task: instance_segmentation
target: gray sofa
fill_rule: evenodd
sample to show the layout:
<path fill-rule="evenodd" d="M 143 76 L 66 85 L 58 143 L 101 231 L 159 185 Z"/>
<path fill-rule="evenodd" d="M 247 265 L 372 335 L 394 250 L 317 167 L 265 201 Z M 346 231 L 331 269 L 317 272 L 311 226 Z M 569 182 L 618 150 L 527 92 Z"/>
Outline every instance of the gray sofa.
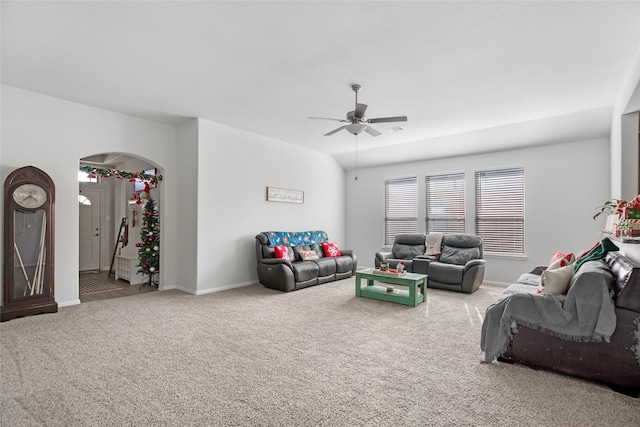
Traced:
<path fill-rule="evenodd" d="M 432 288 L 469 293 L 475 292 L 480 286 L 484 278 L 485 264 L 482 239 L 478 236 L 460 233 L 444 234 L 442 241 L 440 257 L 435 257 L 420 255 L 413 259 L 413 272 L 428 275 L 428 288 Z"/>
<path fill-rule="evenodd" d="M 480 286 L 483 280 L 485 268 L 482 238 L 474 235 L 458 233 L 445 234 L 442 239 L 439 256 L 426 256 L 426 235 L 419 233 L 396 234 L 391 252 L 379 252 L 375 254 L 375 267 L 379 268 L 381 262 L 388 262 L 390 268 L 395 268 L 399 262 L 404 261 L 406 271 L 415 273 L 428 275 L 428 288 L 432 288 L 469 293 L 475 292 Z"/>
<path fill-rule="evenodd" d="M 340 248 L 341 256 L 333 257 L 325 256 L 321 244 L 329 241 L 327 234 L 321 231 L 288 232 L 274 231 L 261 233 L 255 236 L 255 245 L 257 261 L 257 270 L 259 281 L 263 286 L 280 291 L 291 291 L 332 281 L 348 278 L 354 275 L 357 267 L 357 260 L 354 251 Z M 274 244 L 286 246 L 291 261 L 275 257 Z M 302 260 L 300 256 L 300 250 L 311 250 L 316 252 L 318 259 L 308 260 Z"/>
<path fill-rule="evenodd" d="M 486 362 L 491 362 L 496 355 L 500 361 L 540 368 L 607 384 L 616 390 L 635 397 L 640 396 L 640 269 L 640 265 L 617 252 L 609 252 L 603 259 L 586 261 L 573 276 L 566 295 L 537 294 L 536 289 L 545 266 L 524 274 L 513 284 L 506 288 L 501 298 L 486 310 L 482 331 L 481 347 L 486 353 Z"/>

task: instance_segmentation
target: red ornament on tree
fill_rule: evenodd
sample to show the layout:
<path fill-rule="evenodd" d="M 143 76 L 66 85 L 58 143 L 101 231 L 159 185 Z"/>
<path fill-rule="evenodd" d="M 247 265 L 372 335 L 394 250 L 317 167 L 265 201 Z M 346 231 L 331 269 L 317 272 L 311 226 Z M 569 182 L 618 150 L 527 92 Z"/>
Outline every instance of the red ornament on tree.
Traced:
<path fill-rule="evenodd" d="M 152 236 L 151 238 L 150 236 L 147 240 L 150 242 L 154 241 L 153 240 Z"/>
<path fill-rule="evenodd" d="M 142 265 L 143 269 L 147 269 L 148 267 L 148 263 L 147 265 L 146 263 Z"/>
<path fill-rule="evenodd" d="M 137 247 L 140 247 L 140 242 L 138 242 L 134 245 Z"/>
<path fill-rule="evenodd" d="M 150 218 L 153 214 L 151 211 L 148 211 L 147 214 Z"/>

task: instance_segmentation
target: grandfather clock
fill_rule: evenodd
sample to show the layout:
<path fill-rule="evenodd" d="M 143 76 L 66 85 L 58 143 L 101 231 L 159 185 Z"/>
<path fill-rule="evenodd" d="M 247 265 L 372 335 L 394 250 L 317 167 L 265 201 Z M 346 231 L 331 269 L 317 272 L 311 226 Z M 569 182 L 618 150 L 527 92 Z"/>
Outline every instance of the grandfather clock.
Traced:
<path fill-rule="evenodd" d="M 14 170 L 7 178 L 4 185 L 4 237 L 3 298 L 0 310 L 0 321 L 6 321 L 18 317 L 37 314 L 57 312 L 57 304 L 54 298 L 54 217 L 55 188 L 52 179 L 43 171 L 31 165 Z"/>

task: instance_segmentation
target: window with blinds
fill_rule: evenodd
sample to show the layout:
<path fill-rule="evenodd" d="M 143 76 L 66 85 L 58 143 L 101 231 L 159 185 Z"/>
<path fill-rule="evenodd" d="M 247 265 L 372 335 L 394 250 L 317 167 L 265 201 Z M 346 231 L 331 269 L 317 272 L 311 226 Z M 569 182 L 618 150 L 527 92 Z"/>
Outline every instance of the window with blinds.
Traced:
<path fill-rule="evenodd" d="M 399 233 L 415 233 L 417 230 L 417 212 L 418 208 L 417 177 L 410 177 L 406 178 L 392 179 L 385 181 L 385 211 L 384 234 L 384 242 L 385 246 L 389 246 L 393 244 L 395 235 Z"/>
<path fill-rule="evenodd" d="M 465 173 L 457 173 L 428 176 L 425 177 L 426 202 L 426 228 L 427 232 L 465 233 Z"/>
<path fill-rule="evenodd" d="M 476 172 L 476 233 L 483 238 L 484 251 L 501 254 L 520 255 L 524 254 L 524 168 L 510 168 L 497 170 L 481 171 Z"/>

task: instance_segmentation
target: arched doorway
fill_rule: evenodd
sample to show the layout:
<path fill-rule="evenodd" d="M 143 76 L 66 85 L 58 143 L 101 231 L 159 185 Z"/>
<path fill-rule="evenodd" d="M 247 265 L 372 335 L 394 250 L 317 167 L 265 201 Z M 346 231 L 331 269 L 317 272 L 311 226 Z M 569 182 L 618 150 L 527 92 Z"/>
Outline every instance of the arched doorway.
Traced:
<path fill-rule="evenodd" d="M 112 177 L 106 178 L 99 176 L 92 179 L 82 178 L 79 173 L 79 197 L 78 201 L 79 215 L 79 285 L 80 301 L 84 302 L 130 295 L 157 289 L 155 287 L 142 286 L 143 280 L 124 280 L 121 276 L 116 280 L 115 267 L 115 260 L 127 257 L 132 260 L 130 270 L 137 270 L 137 249 L 135 245 L 140 238 L 140 213 L 143 205 L 135 203 L 143 187 L 128 179 L 118 179 L 117 174 Z M 121 153 L 108 153 L 89 156 L 79 159 L 79 165 L 102 170 L 130 171 L 135 172 L 154 170 L 158 167 L 144 159 Z M 83 293 L 83 283 L 89 281 L 93 283 L 105 282 L 105 290 L 101 291 L 99 286 L 95 293 Z M 161 185 L 149 190 L 149 195 L 156 201 L 161 199 L 162 190 Z M 126 221 L 126 239 L 121 239 L 122 235 L 121 224 Z M 117 285 L 115 289 L 108 289 L 108 284 Z M 162 221 L 159 228 L 162 232 Z"/>

